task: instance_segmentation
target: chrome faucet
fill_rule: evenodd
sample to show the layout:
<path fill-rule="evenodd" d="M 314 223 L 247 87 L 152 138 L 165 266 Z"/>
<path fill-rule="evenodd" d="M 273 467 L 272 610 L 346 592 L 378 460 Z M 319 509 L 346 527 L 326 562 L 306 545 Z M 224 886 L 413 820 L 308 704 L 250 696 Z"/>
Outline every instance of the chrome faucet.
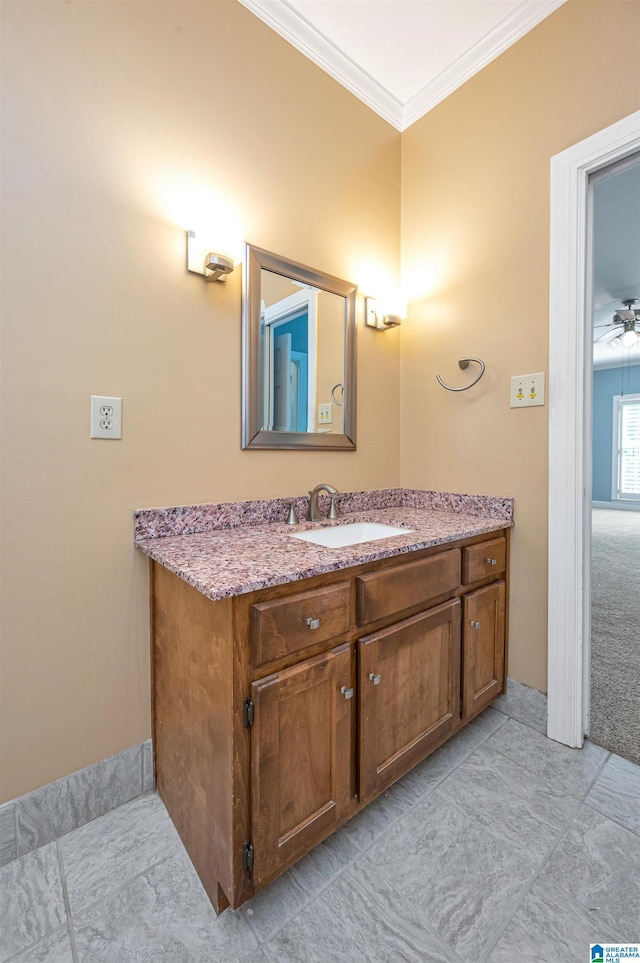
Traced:
<path fill-rule="evenodd" d="M 318 496 L 320 492 L 325 491 L 329 496 L 336 496 L 339 494 L 337 489 L 330 485 L 325 483 L 320 483 L 311 491 L 309 491 L 310 505 L 310 521 L 321 521 L 323 518 L 318 505 Z M 337 507 L 335 503 L 335 498 L 331 497 L 331 502 L 330 511 L 328 517 L 333 519 L 338 517 Z"/>

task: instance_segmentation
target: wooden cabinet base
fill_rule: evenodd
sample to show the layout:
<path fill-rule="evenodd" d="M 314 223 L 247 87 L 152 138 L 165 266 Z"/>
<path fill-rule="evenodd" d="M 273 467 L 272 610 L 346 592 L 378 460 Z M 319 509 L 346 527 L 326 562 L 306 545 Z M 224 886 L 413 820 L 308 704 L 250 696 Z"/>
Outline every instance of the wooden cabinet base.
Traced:
<path fill-rule="evenodd" d="M 245 595 L 214 602 L 159 565 L 152 563 L 152 597 L 154 746 L 158 789 L 216 911 L 240 906 L 456 732 L 505 689 L 509 531 L 474 538 Z"/>

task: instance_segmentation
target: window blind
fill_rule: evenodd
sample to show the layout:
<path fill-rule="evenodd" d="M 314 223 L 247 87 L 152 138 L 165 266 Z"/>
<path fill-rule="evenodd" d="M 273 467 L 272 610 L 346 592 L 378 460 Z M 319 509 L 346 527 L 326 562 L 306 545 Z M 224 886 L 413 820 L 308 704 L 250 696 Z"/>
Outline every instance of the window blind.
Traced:
<path fill-rule="evenodd" d="M 619 396 L 618 406 L 618 498 L 640 499 L 640 395 Z"/>

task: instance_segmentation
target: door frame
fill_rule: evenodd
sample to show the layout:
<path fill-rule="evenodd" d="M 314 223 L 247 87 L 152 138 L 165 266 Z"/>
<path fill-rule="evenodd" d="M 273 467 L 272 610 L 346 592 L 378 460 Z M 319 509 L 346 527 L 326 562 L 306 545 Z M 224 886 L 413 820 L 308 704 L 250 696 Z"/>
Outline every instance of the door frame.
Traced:
<path fill-rule="evenodd" d="M 589 662 L 588 655 L 590 611 L 591 413 L 591 335 L 587 319 L 590 248 L 588 241 L 588 197 L 589 175 L 640 150 L 640 111 L 635 112 L 551 158 L 550 310 L 549 321 L 549 474 L 548 665 L 548 737 L 567 745 L 580 748 L 588 728 L 589 694 Z"/>

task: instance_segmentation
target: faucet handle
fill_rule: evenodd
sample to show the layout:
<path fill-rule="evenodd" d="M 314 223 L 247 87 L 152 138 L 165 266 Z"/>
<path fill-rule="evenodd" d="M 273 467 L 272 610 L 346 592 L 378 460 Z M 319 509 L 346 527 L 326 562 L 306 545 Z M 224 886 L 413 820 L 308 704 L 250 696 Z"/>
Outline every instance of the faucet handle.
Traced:
<path fill-rule="evenodd" d="M 336 501 L 342 497 L 339 493 L 329 495 L 330 501 L 329 519 L 336 519 L 339 517 L 339 513 Z"/>
<path fill-rule="evenodd" d="M 295 501 L 291 500 L 289 507 L 289 511 L 286 523 L 287 524 L 292 526 L 298 524 L 298 518 L 295 509 Z"/>

